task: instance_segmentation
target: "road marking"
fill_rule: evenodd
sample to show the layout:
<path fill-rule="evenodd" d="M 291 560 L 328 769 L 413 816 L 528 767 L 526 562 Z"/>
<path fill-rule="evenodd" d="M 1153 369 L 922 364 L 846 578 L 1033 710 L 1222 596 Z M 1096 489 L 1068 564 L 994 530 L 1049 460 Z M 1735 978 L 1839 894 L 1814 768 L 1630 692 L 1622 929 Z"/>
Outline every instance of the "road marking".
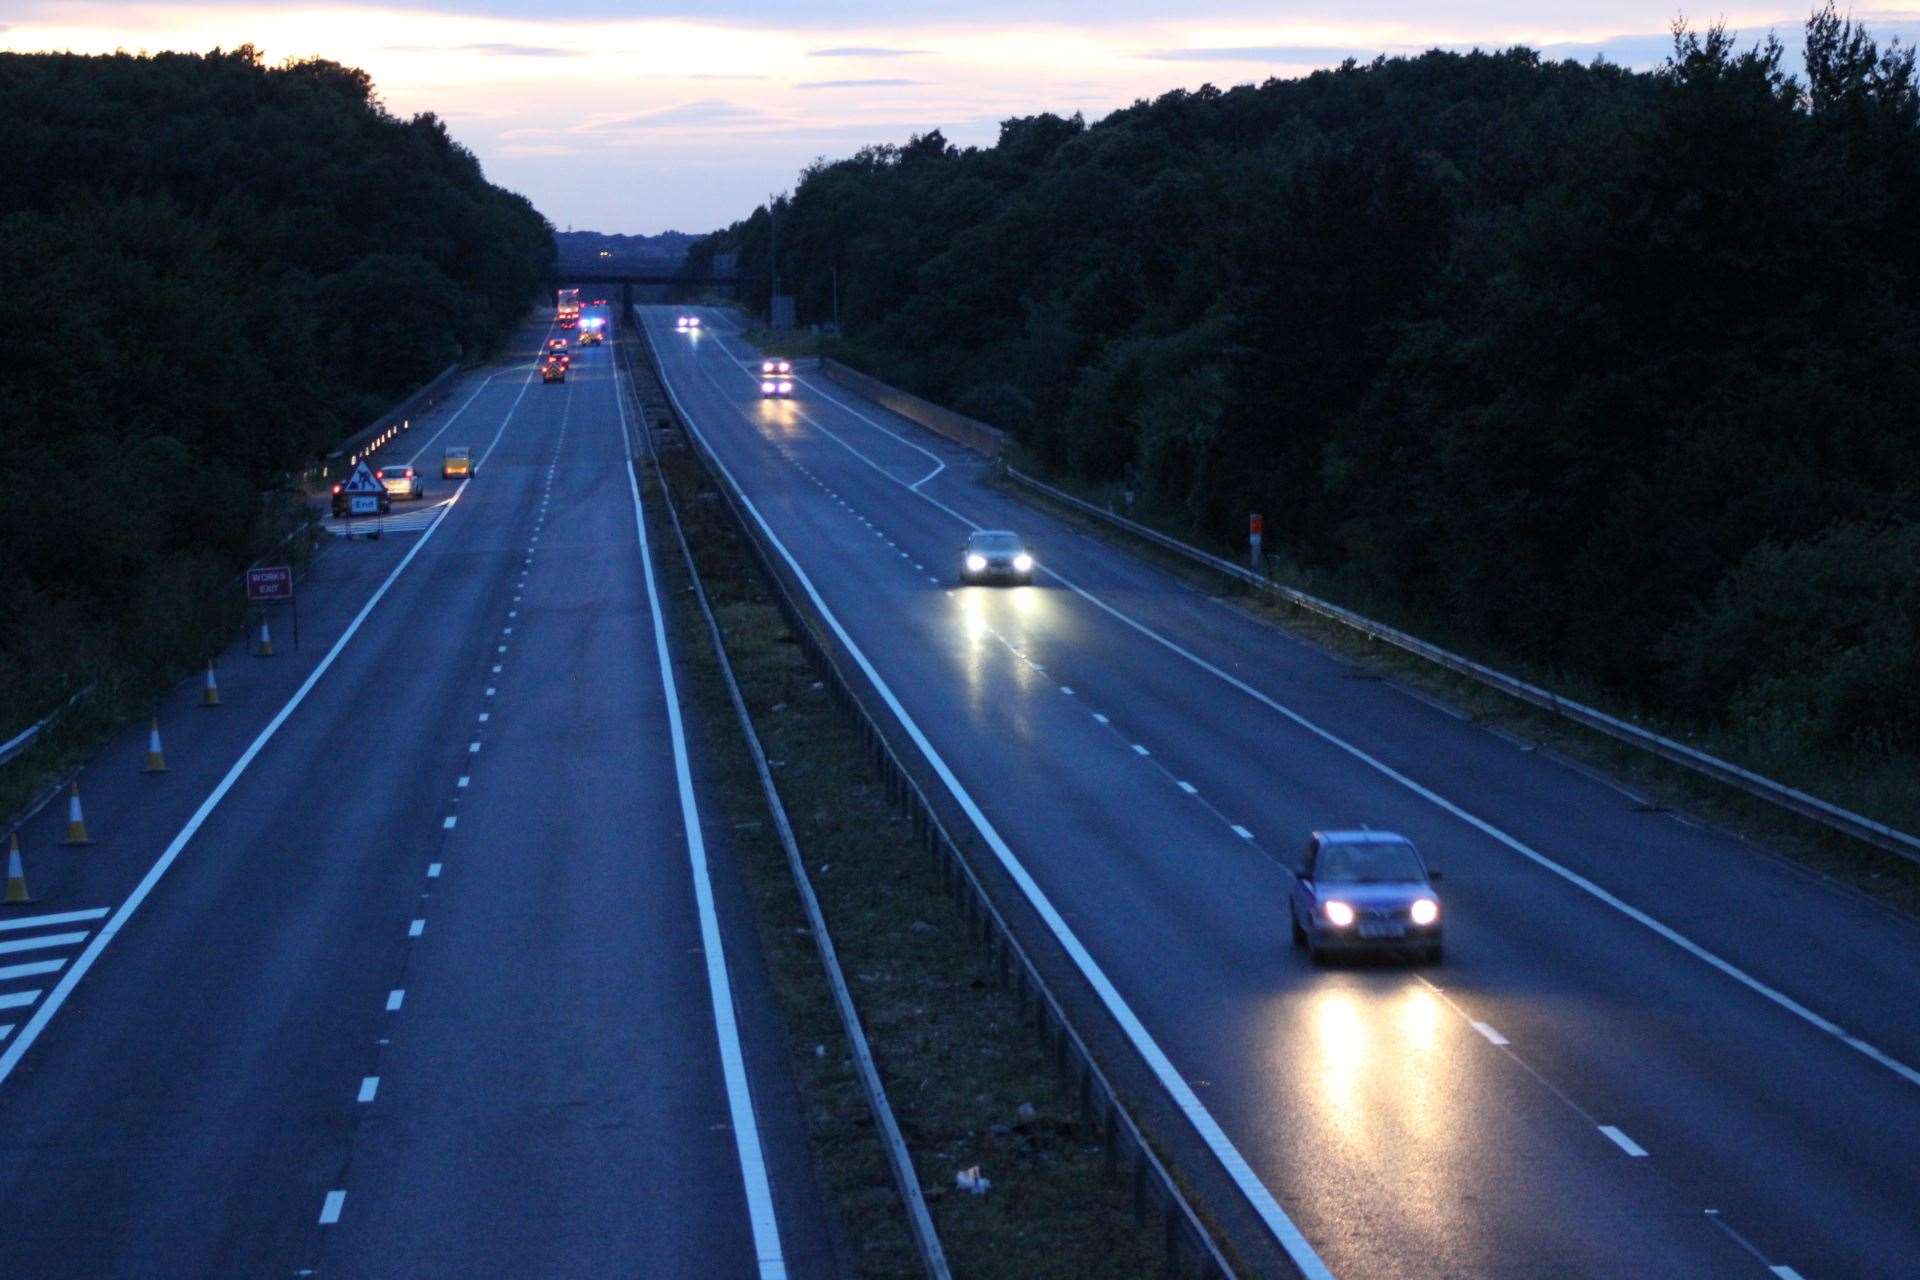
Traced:
<path fill-rule="evenodd" d="M 1093 718 L 1101 724 L 1110 724 L 1110 719 L 1105 715 L 1097 712 L 1092 714 Z"/>
<path fill-rule="evenodd" d="M 57 972 L 67 963 L 65 958 L 51 960 L 37 961 L 4 967 L 0 967 L 0 981 L 37 976 Z"/>
<path fill-rule="evenodd" d="M 396 1011 L 401 1008 L 405 994 L 404 989 L 392 989 L 388 996 L 385 1007 L 387 1011 Z"/>
<path fill-rule="evenodd" d="M 1176 785 L 1184 792 L 1189 795 L 1197 795 L 1197 789 L 1191 783 L 1181 780 L 1176 780 Z"/>
<path fill-rule="evenodd" d="M 1150 755 L 1150 751 L 1142 745 L 1137 743 L 1132 745 L 1132 750 L 1139 755 L 1145 757 Z"/>
<path fill-rule="evenodd" d="M 1041 918 L 1095 990 L 1150 1069 L 1307 1280 L 1333 1280 L 1333 1274 L 1255 1172 L 1034 879 L 827 604 L 803 567 L 780 539 L 685 409 L 668 379 L 664 386 L 688 429 L 698 439 L 827 624 L 867 678 Z M 642 328 L 650 347 L 654 347 L 651 330 Z"/>
<path fill-rule="evenodd" d="M 496 664 L 492 666 L 492 673 L 497 674 L 502 671 L 502 664 Z"/>
<path fill-rule="evenodd" d="M 426 873 L 428 878 L 438 878 L 441 874 L 443 864 L 440 862 L 434 862 L 429 865 Z"/>
<path fill-rule="evenodd" d="M 99 919 L 108 914 L 109 908 L 98 908 L 0 920 L 0 932 L 34 928 Z"/>
<path fill-rule="evenodd" d="M 379 1076 L 369 1076 L 362 1079 L 356 1100 L 360 1103 L 370 1103 L 374 1101 L 379 1084 Z"/>
<path fill-rule="evenodd" d="M 0 1040 L 6 1039 L 14 1029 L 16 1024 L 9 1023 L 5 1024 L 0 1024 Z"/>
<path fill-rule="evenodd" d="M 87 936 L 86 931 L 78 931 L 4 942 L 0 942 L 0 954 L 6 954 L 58 946 L 72 945 L 84 941 Z"/>
<path fill-rule="evenodd" d="M 1600 1125 L 1598 1130 L 1629 1156 L 1639 1158 L 1647 1156 L 1647 1152 L 1615 1126 L 1607 1125 Z"/>
<path fill-rule="evenodd" d="M 1792 1267 L 1784 1265 L 1774 1265 L 1770 1267 L 1771 1273 L 1782 1280 L 1803 1280 L 1799 1273 Z"/>
<path fill-rule="evenodd" d="M 468 787 L 470 783 L 470 776 L 462 775 L 457 780 L 457 788 L 464 789 Z"/>
<path fill-rule="evenodd" d="M 320 1225 L 332 1225 L 339 1221 L 346 1196 L 346 1191 L 339 1189 L 328 1191 L 318 1220 Z"/>
<path fill-rule="evenodd" d="M 1059 686 L 1061 692 L 1067 696 L 1074 696 L 1074 690 L 1070 687 L 1062 685 L 1063 686 Z"/>
<path fill-rule="evenodd" d="M 421 918 L 416 918 L 411 921 L 408 932 L 409 936 L 416 938 L 422 936 L 425 924 L 425 920 Z"/>
<path fill-rule="evenodd" d="M 481 746 L 478 740 L 470 743 L 468 750 L 470 754 L 477 753 Z"/>
<path fill-rule="evenodd" d="M 1251 841 L 1254 837 L 1252 832 L 1243 826 L 1236 824 L 1230 824 L 1233 832 L 1242 839 Z"/>
<path fill-rule="evenodd" d="M 453 829 L 457 823 L 457 816 L 447 816 L 443 821 L 443 829 Z"/>
<path fill-rule="evenodd" d="M 1484 1021 L 1470 1020 L 1470 1025 L 1491 1043 L 1497 1046 L 1507 1046 L 1510 1040 Z"/>
<path fill-rule="evenodd" d="M 485 689 L 485 696 L 492 697 L 496 695 L 496 688 L 490 686 Z"/>
<path fill-rule="evenodd" d="M 674 756 L 674 765 L 715 1023 L 732 1125 L 762 1280 L 781 1280 L 786 1271 L 765 1155 L 761 1145 L 738 1027 L 728 968 L 710 882 L 698 803 L 694 792 L 677 688 L 654 574 L 635 467 L 629 459 L 629 485 Z M 617 396 L 624 428 L 626 424 L 625 402 Z"/>
<path fill-rule="evenodd" d="M 478 721 L 481 723 L 487 723 L 490 718 L 490 713 L 483 712 L 478 715 Z"/>
<path fill-rule="evenodd" d="M 0 1009 L 24 1007 L 32 1004 L 42 993 L 39 989 L 28 991 L 0 994 Z M 14 1049 L 30 1042 L 24 1035 L 22 1041 L 16 1042 Z"/>

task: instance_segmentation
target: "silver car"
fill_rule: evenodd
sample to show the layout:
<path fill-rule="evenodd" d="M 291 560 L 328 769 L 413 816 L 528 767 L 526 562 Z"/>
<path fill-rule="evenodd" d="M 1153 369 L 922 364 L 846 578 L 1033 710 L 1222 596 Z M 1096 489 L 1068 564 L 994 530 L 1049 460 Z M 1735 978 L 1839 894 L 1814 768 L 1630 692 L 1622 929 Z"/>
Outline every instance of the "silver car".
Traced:
<path fill-rule="evenodd" d="M 403 464 L 376 469 L 375 476 L 382 484 L 391 498 L 402 499 L 420 499 L 424 497 L 424 487 L 414 467 Z"/>
<path fill-rule="evenodd" d="M 987 582 L 1008 582 L 1031 585 L 1033 579 L 1034 561 L 1018 534 L 1003 530 L 985 530 L 972 533 L 962 548 L 962 581 L 966 583 Z"/>
<path fill-rule="evenodd" d="M 1381 952 L 1413 955 L 1432 964 L 1443 957 L 1442 905 L 1432 886 L 1440 874 L 1429 871 L 1413 843 L 1396 833 L 1364 830 L 1314 832 L 1298 867 L 1289 902 L 1293 943 L 1317 962 L 1330 952 Z"/>

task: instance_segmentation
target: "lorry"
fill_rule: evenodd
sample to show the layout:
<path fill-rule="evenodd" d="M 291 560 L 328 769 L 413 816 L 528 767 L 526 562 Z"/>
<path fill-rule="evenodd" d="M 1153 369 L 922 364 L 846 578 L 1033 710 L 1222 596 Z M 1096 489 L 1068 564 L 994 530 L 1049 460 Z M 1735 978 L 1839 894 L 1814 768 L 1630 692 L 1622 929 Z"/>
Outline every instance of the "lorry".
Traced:
<path fill-rule="evenodd" d="M 573 328 L 578 322 L 581 310 L 580 289 L 576 287 L 557 290 L 557 321 L 560 328 L 565 329 Z"/>

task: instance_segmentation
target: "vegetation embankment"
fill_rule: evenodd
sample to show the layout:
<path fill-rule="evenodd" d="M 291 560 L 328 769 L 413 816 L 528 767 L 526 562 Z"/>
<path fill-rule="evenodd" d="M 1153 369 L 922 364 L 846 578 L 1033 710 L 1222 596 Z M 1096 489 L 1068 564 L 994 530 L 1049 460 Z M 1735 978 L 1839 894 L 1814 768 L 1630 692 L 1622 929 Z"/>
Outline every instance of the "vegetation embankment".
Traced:
<path fill-rule="evenodd" d="M 0 54 L 0 281 L 0 691 L 0 738 L 9 737 L 82 687 L 96 690 L 69 734 L 97 732 L 214 650 L 239 619 L 237 571 L 281 536 L 298 511 L 288 476 L 452 361 L 493 350 L 523 314 L 553 265 L 552 229 L 524 198 L 486 183 L 478 163 L 430 113 L 403 121 L 383 109 L 365 73 L 322 60 L 267 67 L 251 47 L 202 55 Z"/>
<path fill-rule="evenodd" d="M 806 659 L 697 463 L 684 452 L 667 452 L 653 478 L 671 489 L 756 729 L 761 739 L 954 1275 L 1074 1280 L 1152 1275 L 1158 1263 L 1153 1231 L 1135 1226 L 1125 1185 L 1106 1179 L 1099 1134 L 1078 1120 L 1076 1104 L 1055 1093 L 1050 1064 L 1014 998 L 980 972 L 961 916 L 912 830 L 863 763 L 863 743 Z M 715 795 L 732 825 L 787 1028 L 810 1131 L 847 1243 L 850 1269 L 864 1278 L 921 1275 L 916 1255 L 781 847 L 776 839 L 702 620 L 690 606 L 676 611 L 676 647 L 692 674 L 693 692 L 715 752 Z M 686 577 L 670 527 L 654 502 L 651 516 L 670 583 Z M 974 1166 L 993 1184 L 983 1197 L 957 1191 L 955 1175 Z"/>
<path fill-rule="evenodd" d="M 1138 513 L 1218 549 L 1243 555 L 1247 513 L 1258 511 L 1291 579 L 1479 657 L 1541 676 L 1894 822 L 1920 826 L 1920 438 L 1920 92 L 1912 49 L 1886 49 L 1829 7 L 1807 23 L 1804 75 L 1788 74 L 1777 42 L 1741 49 L 1725 30 L 1677 31 L 1672 57 L 1656 72 L 1546 61 L 1529 49 L 1388 59 L 1255 86 L 1173 92 L 1095 123 L 1043 114 L 1006 121 L 994 147 L 954 149 L 937 132 L 810 167 L 778 209 L 781 277 L 809 321 L 829 315 L 835 287 L 846 334 L 828 353 L 1013 433 L 1023 457 L 1084 488 L 1132 489 Z M 764 208 L 690 250 L 688 272 L 736 252 L 748 300 L 765 304 L 769 216 Z"/>

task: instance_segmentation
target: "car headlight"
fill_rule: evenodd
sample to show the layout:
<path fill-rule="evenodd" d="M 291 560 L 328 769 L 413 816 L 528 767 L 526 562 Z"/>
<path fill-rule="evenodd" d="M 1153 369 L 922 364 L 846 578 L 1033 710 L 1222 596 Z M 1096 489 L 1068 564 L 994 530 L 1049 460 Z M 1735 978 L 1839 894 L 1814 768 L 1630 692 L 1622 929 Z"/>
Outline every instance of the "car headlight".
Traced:
<path fill-rule="evenodd" d="M 985 557 L 977 553 L 968 554 L 964 563 L 970 572 L 983 572 L 987 566 L 987 561 Z"/>
<path fill-rule="evenodd" d="M 791 362 L 783 360 L 778 362 L 778 371 L 784 374 L 791 371 Z"/>
<path fill-rule="evenodd" d="M 793 384 L 789 381 L 782 380 L 779 384 L 779 392 L 782 394 L 790 394 L 793 388 Z"/>
<path fill-rule="evenodd" d="M 775 365 L 771 360 L 762 362 L 762 373 L 771 373 L 775 371 Z"/>
<path fill-rule="evenodd" d="M 1434 900 L 1426 898 L 1416 899 L 1410 910 L 1411 919 L 1415 924 L 1424 926 L 1434 923 L 1437 919 L 1439 912 L 1438 904 Z"/>
<path fill-rule="evenodd" d="M 1355 917 L 1353 907 L 1343 902 L 1335 900 L 1324 904 L 1323 911 L 1328 921 L 1336 927 L 1344 928 L 1352 924 Z"/>
<path fill-rule="evenodd" d="M 1013 559 L 1013 565 L 1016 571 L 1023 573 L 1029 572 L 1032 568 L 1034 563 L 1032 557 L 1023 552 L 1015 555 Z"/>
<path fill-rule="evenodd" d="M 760 385 L 763 394 L 771 395 L 775 389 L 775 384 L 770 381 L 763 381 Z"/>
<path fill-rule="evenodd" d="M 690 327 L 697 328 L 700 326 L 701 322 L 700 318 L 696 316 L 690 318 L 688 322 Z"/>

